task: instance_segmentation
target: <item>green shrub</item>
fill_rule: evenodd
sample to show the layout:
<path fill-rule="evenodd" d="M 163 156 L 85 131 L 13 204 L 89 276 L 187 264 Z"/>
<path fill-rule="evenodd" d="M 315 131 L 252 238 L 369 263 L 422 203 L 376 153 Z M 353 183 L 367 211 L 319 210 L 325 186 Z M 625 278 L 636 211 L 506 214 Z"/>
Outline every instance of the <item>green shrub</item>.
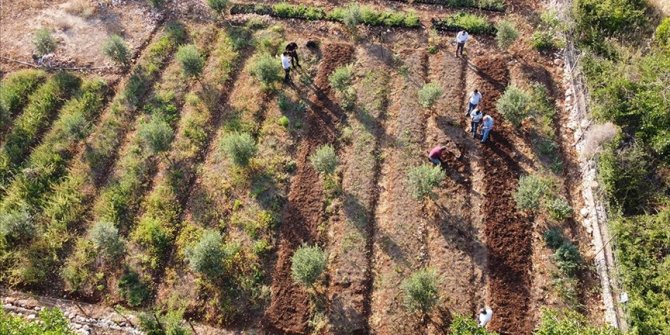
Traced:
<path fill-rule="evenodd" d="M 183 310 L 170 310 L 164 314 L 156 311 L 140 314 L 139 319 L 140 320 L 139 325 L 141 330 L 147 335 L 188 335 L 192 333 L 185 327 L 183 320 Z"/>
<path fill-rule="evenodd" d="M 567 310 L 555 310 L 543 308 L 539 325 L 533 334 L 538 335 L 562 335 L 573 334 L 596 335 L 620 335 L 621 333 L 617 330 L 608 326 L 596 327 L 588 325 L 590 322 L 582 315 L 575 311 Z"/>
<path fill-rule="evenodd" d="M 549 216 L 554 220 L 559 221 L 563 221 L 571 217 L 573 212 L 572 208 L 568 202 L 564 197 L 555 197 L 555 198 L 547 202 L 546 206 L 548 211 Z"/>
<path fill-rule="evenodd" d="M 224 244 L 222 235 L 217 231 L 209 230 L 204 232 L 196 244 L 186 250 L 186 256 L 193 271 L 201 274 L 212 280 L 220 278 L 226 274 L 226 262 L 231 255 Z"/>
<path fill-rule="evenodd" d="M 538 31 L 533 32 L 531 39 L 531 46 L 539 51 L 551 51 L 560 48 L 555 39 L 555 34 L 550 31 Z"/>
<path fill-rule="evenodd" d="M 140 277 L 136 272 L 130 271 L 126 271 L 119 281 L 118 286 L 121 295 L 128 305 L 132 307 L 137 307 L 142 305 L 150 298 L 150 291 L 148 285 L 142 281 Z"/>
<path fill-rule="evenodd" d="M 90 127 L 90 123 L 86 116 L 82 113 L 69 113 L 67 114 L 63 114 L 59 120 L 59 124 L 62 130 L 64 137 L 72 141 L 82 140 L 89 133 Z"/>
<path fill-rule="evenodd" d="M 440 299 L 437 284 L 438 286 L 438 278 L 434 269 L 424 269 L 413 273 L 401 283 L 401 288 L 404 294 L 404 300 L 406 308 L 411 311 L 418 311 L 425 314 L 429 313 L 438 303 Z"/>
<path fill-rule="evenodd" d="M 519 33 L 514 24 L 510 22 L 505 20 L 500 20 L 496 25 L 496 42 L 499 48 L 506 50 L 518 39 Z"/>
<path fill-rule="evenodd" d="M 28 101 L 29 96 L 46 78 L 46 73 L 40 70 L 28 69 L 30 70 L 20 70 L 9 74 L 4 78 L 0 84 L 0 126 L 0 131 L 9 122 L 8 118 L 18 113 Z"/>
<path fill-rule="evenodd" d="M 657 27 L 655 31 L 654 38 L 655 42 L 659 45 L 666 48 L 670 47 L 670 18 L 666 17 L 661 22 Z"/>
<path fill-rule="evenodd" d="M 129 52 L 127 47 L 123 39 L 119 35 L 113 34 L 105 43 L 103 49 L 104 54 L 118 64 L 125 66 L 129 64 Z"/>
<path fill-rule="evenodd" d="M 224 11 L 227 6 L 229 1 L 227 0 L 207 0 L 207 2 L 210 8 L 218 14 L 220 14 Z"/>
<path fill-rule="evenodd" d="M 637 0 L 578 0 L 573 3 L 573 14 L 576 20 L 578 30 L 586 33 L 586 37 L 587 41 L 604 37 L 609 37 L 619 34 L 625 35 L 646 24 L 645 12 L 645 6 L 643 1 Z"/>
<path fill-rule="evenodd" d="M 165 152 L 169 149 L 174 136 L 174 132 L 168 123 L 158 117 L 153 116 L 148 123 L 144 123 L 138 131 L 138 135 L 144 148 L 152 155 L 156 155 Z"/>
<path fill-rule="evenodd" d="M 362 18 L 361 7 L 356 3 L 351 3 L 343 9 L 342 14 L 341 21 L 350 29 L 355 29 L 357 25 L 361 22 Z"/>
<path fill-rule="evenodd" d="M 183 71 L 186 76 L 193 78 L 198 77 L 201 75 L 204 65 L 204 58 L 203 58 L 195 45 L 189 44 L 180 47 L 177 52 L 176 57 L 180 63 Z"/>
<path fill-rule="evenodd" d="M 432 166 L 428 164 L 424 164 L 410 169 L 408 173 L 408 181 L 412 194 L 416 199 L 421 200 L 433 195 L 433 189 L 439 185 L 443 181 L 446 176 L 445 171 L 439 166 Z"/>
<path fill-rule="evenodd" d="M 494 26 L 483 16 L 462 12 L 451 15 L 444 19 L 434 21 L 433 25 L 436 29 L 443 30 L 454 31 L 465 30 L 473 34 L 488 34 L 490 35 L 495 34 L 496 30 Z"/>
<path fill-rule="evenodd" d="M 297 249 L 292 257 L 291 273 L 294 280 L 302 285 L 310 288 L 313 287 L 326 268 L 327 262 L 327 257 L 324 251 L 319 246 L 302 246 Z"/>
<path fill-rule="evenodd" d="M 68 320 L 64 316 L 62 311 L 57 308 L 46 308 L 40 311 L 36 320 L 27 320 L 20 316 L 9 315 L 4 309 L 0 309 L 0 334 L 13 335 L 75 335 L 76 333 L 70 329 Z"/>
<path fill-rule="evenodd" d="M 524 119 L 530 115 L 529 107 L 531 102 L 531 96 L 525 91 L 515 86 L 508 86 L 503 95 L 500 97 L 496 103 L 496 108 L 503 116 L 507 120 L 516 127 L 519 127 Z"/>
<path fill-rule="evenodd" d="M 273 15 L 283 18 L 296 18 L 310 20 L 322 20 L 325 16 L 325 12 L 321 9 L 316 7 L 301 5 L 294 5 L 287 3 L 279 3 L 272 5 Z"/>
<path fill-rule="evenodd" d="M 141 218 L 131 237 L 133 241 L 140 245 L 145 249 L 148 250 L 148 256 L 143 259 L 144 263 L 152 269 L 156 269 L 164 259 L 170 247 L 172 234 L 167 226 L 157 219 L 145 216 Z"/>
<path fill-rule="evenodd" d="M 50 31 L 46 28 L 41 28 L 35 32 L 35 34 L 33 42 L 38 56 L 42 56 L 54 52 L 56 48 L 56 41 L 53 37 Z"/>
<path fill-rule="evenodd" d="M 353 69 L 353 65 L 348 65 L 339 67 L 333 71 L 329 77 L 330 86 L 341 93 L 350 87 L 352 83 Z"/>
<path fill-rule="evenodd" d="M 283 78 L 281 71 L 281 65 L 277 59 L 268 54 L 264 54 L 255 58 L 251 65 L 250 70 L 251 75 L 261 82 L 264 87 L 267 88 L 271 87 L 275 83 L 281 81 Z"/>
<path fill-rule="evenodd" d="M 5 211 L 0 214 L 0 240 L 5 239 L 12 242 L 17 242 L 30 240 L 35 236 L 36 230 L 34 219 L 32 214 L 24 208 L 12 211 Z"/>
<path fill-rule="evenodd" d="M 449 327 L 449 334 L 454 335 L 495 335 L 498 333 L 487 331 L 484 327 L 480 327 L 477 322 L 473 319 L 469 317 L 465 317 L 461 315 L 456 315 L 453 319 Z"/>
<path fill-rule="evenodd" d="M 516 203 L 516 207 L 521 210 L 537 211 L 540 207 L 543 197 L 551 191 L 552 186 L 550 181 L 537 175 L 527 175 L 520 178 L 517 189 L 514 194 L 514 198 Z"/>
<path fill-rule="evenodd" d="M 559 228 L 554 227 L 545 231 L 543 235 L 544 240 L 546 245 L 550 248 L 554 250 L 558 249 L 566 240 L 562 232 Z"/>
<path fill-rule="evenodd" d="M 288 128 L 289 126 L 290 121 L 288 117 L 284 116 L 281 116 L 277 121 L 279 125 L 285 128 Z"/>
<path fill-rule="evenodd" d="M 125 248 L 123 241 L 122 241 L 117 228 L 111 223 L 104 221 L 97 221 L 90 229 L 89 233 L 92 244 L 99 252 L 103 257 L 109 260 L 113 260 L 117 259 L 123 255 Z"/>
<path fill-rule="evenodd" d="M 147 0 L 152 7 L 157 8 L 161 8 L 163 5 L 165 1 L 166 0 Z"/>
<path fill-rule="evenodd" d="M 334 173 L 337 167 L 338 161 L 336 153 L 334 147 L 331 145 L 322 145 L 309 157 L 310 161 L 313 166 L 319 173 L 326 174 L 330 174 Z"/>
<path fill-rule="evenodd" d="M 650 156 L 638 145 L 634 144 L 617 150 L 612 147 L 602 152 L 599 158 L 598 167 L 598 175 L 610 204 L 616 208 L 621 208 L 624 214 L 630 215 L 642 213 L 648 205 L 653 189 L 650 185 Z"/>
<path fill-rule="evenodd" d="M 555 252 L 553 258 L 557 265 L 566 275 L 571 276 L 575 276 L 577 272 L 581 267 L 582 262 L 582 258 L 578 248 L 575 245 L 568 241 L 565 241 Z"/>
<path fill-rule="evenodd" d="M 257 147 L 255 142 L 249 133 L 232 133 L 223 137 L 220 143 L 220 150 L 225 153 L 228 157 L 232 159 L 235 164 L 239 166 L 247 166 L 252 158 L 257 154 Z"/>
<path fill-rule="evenodd" d="M 60 272 L 61 277 L 64 281 L 66 290 L 70 292 L 78 292 L 87 294 L 91 294 L 95 283 L 94 273 L 91 269 L 98 255 L 90 239 L 84 238 L 78 238 L 74 247 L 74 250 L 68 257 Z"/>
<path fill-rule="evenodd" d="M 426 83 L 418 92 L 418 96 L 419 102 L 423 107 L 428 108 L 432 107 L 439 99 L 444 93 L 443 89 L 439 85 L 435 83 Z"/>

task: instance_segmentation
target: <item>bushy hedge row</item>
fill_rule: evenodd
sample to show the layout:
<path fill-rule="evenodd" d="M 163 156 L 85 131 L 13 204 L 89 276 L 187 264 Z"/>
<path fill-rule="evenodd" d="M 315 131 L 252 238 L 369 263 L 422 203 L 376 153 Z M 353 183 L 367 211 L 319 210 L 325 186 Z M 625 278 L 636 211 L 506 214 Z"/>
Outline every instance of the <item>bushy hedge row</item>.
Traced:
<path fill-rule="evenodd" d="M 69 322 L 58 308 L 47 308 L 39 312 L 38 318 L 34 320 L 27 320 L 20 316 L 9 315 L 4 309 L 0 308 L 0 334 L 15 335 L 75 335 L 76 333 L 69 328 Z"/>
<path fill-rule="evenodd" d="M 279 3 L 274 5 L 244 4 L 234 4 L 231 8 L 231 14 L 252 14 L 267 15 L 283 18 L 290 18 L 308 20 L 327 20 L 345 23 L 348 9 L 345 7 L 337 7 L 329 11 L 316 7 L 301 5 L 296 5 L 285 3 Z M 360 9 L 360 18 L 359 23 L 375 26 L 402 27 L 412 28 L 419 27 L 420 23 L 417 15 L 412 12 L 402 12 L 390 10 L 380 11 L 370 6 L 362 6 Z"/>
<path fill-rule="evenodd" d="M 486 17 L 463 12 L 459 12 L 442 19 L 431 19 L 433 28 L 444 31 L 456 31 L 465 30 L 472 34 L 479 34 L 494 35 L 496 34 L 496 30 L 493 24 L 488 21 Z"/>
<path fill-rule="evenodd" d="M 0 210 L 5 210 L 22 205 L 26 205 L 30 208 L 37 208 L 41 206 L 44 199 L 44 195 L 49 193 L 54 184 L 66 173 L 67 166 L 75 152 L 77 143 L 82 140 L 90 133 L 94 121 L 100 113 L 104 105 L 105 97 L 109 90 L 107 84 L 100 80 L 94 80 L 83 83 L 81 96 L 69 101 L 63 108 L 58 119 L 54 124 L 50 132 L 46 135 L 42 144 L 36 148 L 30 156 L 25 169 L 20 172 L 8 187 L 7 195 L 0 206 Z"/>
<path fill-rule="evenodd" d="M 29 102 L 21 116 L 16 119 L 15 124 L 2 147 L 0 153 L 0 189 L 11 180 L 13 174 L 24 161 L 29 151 L 40 139 L 41 134 L 47 128 L 59 109 L 65 101 L 79 90 L 81 79 L 68 73 L 62 72 L 55 75 L 29 97 Z"/>
<path fill-rule="evenodd" d="M 28 101 L 29 95 L 47 78 L 46 73 L 40 70 L 21 70 L 11 73 L 4 78 L 0 84 L 0 135 L 2 130 L 8 127 L 10 118 L 17 114 Z"/>
<path fill-rule="evenodd" d="M 430 4 L 441 5 L 446 7 L 457 8 L 474 8 L 484 10 L 496 11 L 501 12 L 505 10 L 505 2 L 502 0 L 392 0 L 395 1 L 410 3 Z"/>

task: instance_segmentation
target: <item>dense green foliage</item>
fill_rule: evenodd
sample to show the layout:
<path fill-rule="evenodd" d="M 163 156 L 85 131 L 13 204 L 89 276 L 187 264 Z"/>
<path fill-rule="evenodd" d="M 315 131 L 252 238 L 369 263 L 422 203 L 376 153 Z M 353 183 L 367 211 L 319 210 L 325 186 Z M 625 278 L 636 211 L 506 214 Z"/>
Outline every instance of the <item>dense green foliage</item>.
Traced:
<path fill-rule="evenodd" d="M 329 77 L 329 82 L 332 88 L 339 92 L 343 92 L 351 86 L 353 78 L 353 66 L 349 65 L 339 67 L 332 72 Z"/>
<path fill-rule="evenodd" d="M 496 103 L 496 110 L 503 115 L 503 117 L 516 127 L 520 127 L 523 120 L 530 115 L 530 106 L 531 96 L 525 91 L 515 86 L 508 86 L 503 94 Z"/>
<path fill-rule="evenodd" d="M 159 117 L 153 117 L 148 123 L 144 123 L 138 131 L 138 136 L 140 137 L 143 147 L 152 155 L 156 155 L 164 152 L 169 149 L 174 136 L 174 132 L 169 123 Z"/>
<path fill-rule="evenodd" d="M 45 28 L 41 28 L 36 31 L 34 36 L 33 43 L 35 47 L 37 55 L 40 56 L 54 52 L 56 48 L 57 44 L 49 29 Z"/>
<path fill-rule="evenodd" d="M 129 306 L 134 307 L 143 305 L 150 298 L 150 291 L 147 283 L 140 278 L 140 275 L 133 271 L 126 271 L 121 277 L 118 283 L 118 287 L 121 295 Z"/>
<path fill-rule="evenodd" d="M 325 252 L 318 246 L 302 246 L 297 249 L 292 257 L 291 273 L 294 280 L 299 283 L 307 287 L 313 287 L 324 271 L 325 271 L 327 263 L 327 257 Z"/>
<path fill-rule="evenodd" d="M 650 158 L 641 146 L 633 144 L 616 149 L 614 146 L 607 148 L 601 153 L 598 166 L 599 177 L 602 182 L 602 186 L 610 202 L 610 205 L 621 210 L 625 214 L 630 215 L 643 213 L 646 208 L 654 189 L 652 182 Z"/>
<path fill-rule="evenodd" d="M 20 70 L 7 75 L 0 83 L 0 133 L 8 126 L 9 118 L 19 113 L 19 112 L 28 101 L 29 96 L 46 78 L 46 73 L 42 71 L 29 69 L 31 70 Z"/>
<path fill-rule="evenodd" d="M 224 11 L 227 6 L 229 1 L 227 0 L 207 0 L 207 3 L 212 10 L 218 14 L 220 14 Z"/>
<path fill-rule="evenodd" d="M 456 315 L 453 319 L 449 327 L 449 334 L 454 335 L 498 335 L 494 332 L 488 331 L 483 327 L 480 327 L 475 319 L 467 317 L 460 315 Z"/>
<path fill-rule="evenodd" d="M 322 145 L 309 157 L 310 161 L 313 166 L 319 173 L 326 174 L 330 174 L 334 173 L 337 167 L 338 161 L 336 153 L 334 147 L 331 145 Z"/>
<path fill-rule="evenodd" d="M 154 311 L 140 314 L 139 318 L 140 320 L 139 327 L 147 335 L 188 335 L 193 333 L 185 327 L 183 320 L 183 311 L 179 310 L 171 310 L 166 313 L 162 313 Z"/>
<path fill-rule="evenodd" d="M 420 104 L 425 108 L 429 108 L 433 106 L 439 99 L 444 93 L 444 91 L 440 85 L 435 83 L 428 83 L 424 85 L 419 89 L 418 94 L 418 99 Z"/>
<path fill-rule="evenodd" d="M 574 334 L 587 335 L 618 335 L 622 333 L 608 326 L 598 327 L 590 326 L 589 323 L 584 316 L 575 311 L 565 310 L 560 311 L 548 309 L 543 309 L 539 326 L 536 329 L 533 333 L 535 335 L 570 335 Z"/>
<path fill-rule="evenodd" d="M 255 57 L 249 69 L 251 75 L 258 79 L 265 88 L 271 88 L 273 84 L 282 80 L 283 76 L 281 72 L 281 68 L 280 61 L 269 54 L 263 54 Z"/>
<path fill-rule="evenodd" d="M 195 45 L 189 44 L 180 47 L 177 52 L 176 55 L 177 60 L 180 62 L 183 71 L 186 76 L 193 78 L 201 76 L 205 61 Z"/>
<path fill-rule="evenodd" d="M 565 45 L 565 39 L 563 36 L 564 30 L 566 29 L 565 25 L 558 16 L 556 10 L 544 10 L 540 16 L 541 22 L 537 28 L 533 33 L 531 37 L 531 46 L 532 46 L 539 51 L 544 52 L 552 51 L 559 48 L 563 48 Z"/>
<path fill-rule="evenodd" d="M 457 8 L 467 8 L 467 7 L 493 11 L 501 11 L 501 12 L 505 10 L 505 1 L 501 0 L 413 0 L 407 2 L 418 3 L 433 4 L 440 5 L 448 7 Z"/>
<path fill-rule="evenodd" d="M 459 12 L 440 20 L 433 19 L 432 21 L 434 29 L 448 31 L 456 31 L 465 30 L 471 34 L 481 34 L 496 35 L 496 28 L 489 22 L 485 16 L 482 16 L 463 12 Z"/>
<path fill-rule="evenodd" d="M 114 34 L 104 43 L 103 50 L 104 54 L 118 64 L 125 66 L 129 64 L 129 52 L 127 47 L 123 39 L 119 35 Z"/>
<path fill-rule="evenodd" d="M 228 156 L 233 162 L 235 164 L 243 167 L 248 165 L 251 160 L 257 153 L 258 149 L 254 139 L 249 133 L 231 133 L 222 138 L 220 144 L 220 150 Z"/>
<path fill-rule="evenodd" d="M 506 20 L 501 20 L 496 25 L 496 42 L 499 48 L 506 50 L 516 41 L 519 36 L 519 33 L 514 24 Z"/>
<path fill-rule="evenodd" d="M 657 27 L 654 34 L 654 40 L 660 47 L 664 48 L 668 51 L 670 51 L 670 18 L 666 16 L 662 21 Z"/>
<path fill-rule="evenodd" d="M 443 181 L 446 176 L 446 172 L 439 166 L 433 166 L 429 164 L 425 164 L 410 169 L 408 173 L 408 181 L 413 197 L 419 200 L 424 199 L 433 195 L 433 189 L 439 185 Z"/>
<path fill-rule="evenodd" d="M 90 237 L 92 244 L 102 256 L 109 260 L 113 261 L 123 255 L 125 248 L 123 241 L 122 241 L 117 228 L 112 223 L 103 221 L 98 221 L 89 230 Z"/>
<path fill-rule="evenodd" d="M 440 299 L 438 288 L 438 283 L 439 279 L 435 270 L 433 269 L 423 269 L 413 273 L 401 283 L 401 288 L 404 293 L 404 300 L 406 308 L 411 311 L 418 311 L 425 314 L 430 312 L 438 303 Z"/>
<path fill-rule="evenodd" d="M 551 190 L 552 186 L 550 181 L 540 176 L 533 174 L 524 176 L 519 179 L 519 183 L 516 191 L 514 194 L 517 209 L 523 210 L 536 211 L 540 209 L 543 199 Z"/>
<path fill-rule="evenodd" d="M 69 322 L 58 308 L 47 308 L 41 311 L 36 320 L 28 321 L 21 317 L 9 315 L 4 309 L 0 308 L 0 334 L 7 335 L 75 335 L 76 333 L 69 328 Z"/>
<path fill-rule="evenodd" d="M 208 230 L 202 236 L 193 247 L 186 250 L 186 256 L 193 271 L 201 274 L 212 280 L 219 278 L 225 274 L 226 262 L 231 254 L 229 248 L 224 244 L 222 235 L 218 231 Z"/>

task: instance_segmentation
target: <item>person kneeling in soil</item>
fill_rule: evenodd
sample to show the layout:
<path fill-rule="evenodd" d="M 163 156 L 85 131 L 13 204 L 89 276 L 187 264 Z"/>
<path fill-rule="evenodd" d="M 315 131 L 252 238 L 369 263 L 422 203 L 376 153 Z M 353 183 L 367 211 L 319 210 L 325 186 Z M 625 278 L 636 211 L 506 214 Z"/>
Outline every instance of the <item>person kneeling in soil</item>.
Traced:
<path fill-rule="evenodd" d="M 441 166 L 444 161 L 443 158 L 447 148 L 444 146 L 440 146 L 438 145 L 430 151 L 428 158 L 435 166 Z"/>
<path fill-rule="evenodd" d="M 494 121 L 492 117 L 489 115 L 485 115 L 482 119 L 482 131 L 483 131 L 481 143 L 485 143 L 487 140 L 491 131 L 492 131 L 494 125 Z"/>
<path fill-rule="evenodd" d="M 290 74 L 291 66 L 291 59 L 289 53 L 285 51 L 286 52 L 283 52 L 281 56 L 281 60 L 282 66 L 285 72 L 284 83 L 288 83 L 291 82 Z"/>
<path fill-rule="evenodd" d="M 288 52 L 289 56 L 291 57 L 291 61 L 295 69 L 295 67 L 301 68 L 301 66 L 299 62 L 297 51 L 298 45 L 294 42 L 290 42 L 286 47 L 285 51 Z"/>
<path fill-rule="evenodd" d="M 492 310 L 490 307 L 486 306 L 485 308 L 480 309 L 479 318 L 479 326 L 482 327 L 486 327 L 487 324 L 491 321 L 493 314 Z"/>
<path fill-rule="evenodd" d="M 476 138 L 478 133 L 478 127 L 480 122 L 481 122 L 483 115 L 479 109 L 475 108 L 470 114 L 471 120 L 471 131 L 473 138 Z"/>

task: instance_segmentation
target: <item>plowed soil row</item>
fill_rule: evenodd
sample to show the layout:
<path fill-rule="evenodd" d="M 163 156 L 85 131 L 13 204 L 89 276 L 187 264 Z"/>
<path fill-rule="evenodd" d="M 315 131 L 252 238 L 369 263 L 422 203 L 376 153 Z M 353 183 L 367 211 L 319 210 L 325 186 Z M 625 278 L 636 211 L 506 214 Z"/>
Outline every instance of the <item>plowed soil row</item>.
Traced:
<path fill-rule="evenodd" d="M 490 55 L 486 57 L 478 57 L 473 60 L 473 71 L 467 75 L 482 92 L 486 92 L 482 107 L 497 121 L 490 141 L 482 147 L 482 165 L 486 173 L 484 209 L 486 220 L 485 234 L 489 257 L 488 265 L 489 275 L 489 291 L 491 303 L 495 316 L 490 327 L 503 334 L 530 334 L 533 326 L 528 314 L 529 310 L 531 277 L 529 273 L 531 266 L 531 247 L 532 223 L 516 211 L 513 197 L 521 172 L 521 168 L 514 158 L 516 154 L 511 146 L 512 131 L 503 124 L 501 115 L 496 111 L 494 105 L 509 81 L 509 72 L 506 64 L 508 60 L 501 56 Z"/>
<path fill-rule="evenodd" d="M 292 180 L 279 234 L 277 258 L 272 283 L 272 294 L 271 303 L 266 313 L 265 326 L 272 333 L 302 334 L 306 332 L 310 312 L 308 294 L 291 279 L 291 257 L 296 248 L 304 243 L 316 243 L 318 228 L 323 219 L 323 187 L 319 176 L 309 162 L 309 156 L 319 145 L 335 142 L 336 126 L 345 115 L 333 101 L 328 82 L 328 76 L 335 69 L 350 62 L 353 55 L 353 47 L 347 44 L 326 44 L 322 51 L 324 57 L 321 61 L 316 78 L 316 84 L 305 119 L 305 130 L 296 154 L 297 173 Z"/>
<path fill-rule="evenodd" d="M 418 103 L 417 91 L 425 82 L 427 66 L 427 56 L 424 50 L 406 49 L 398 51 L 399 57 L 405 63 L 395 68 L 407 70 L 404 74 L 396 73 L 391 82 L 391 98 L 387 119 L 387 134 L 382 143 L 382 156 L 384 163 L 381 170 L 379 203 L 376 209 L 375 218 L 376 225 L 373 250 L 374 260 L 373 271 L 374 279 L 369 326 L 378 334 L 416 334 L 422 327 L 419 318 L 408 317 L 403 307 L 403 298 L 400 287 L 402 280 L 423 266 L 426 256 L 424 240 L 426 220 L 422 212 L 421 203 L 412 197 L 408 183 L 407 172 L 408 168 L 424 163 L 423 148 L 426 112 Z"/>
<path fill-rule="evenodd" d="M 328 315 L 329 323 L 328 332 L 334 334 L 369 334 L 367 319 L 369 312 L 369 298 L 371 287 L 372 236 L 374 235 L 374 211 L 378 197 L 377 183 L 380 163 L 377 158 L 381 139 L 384 135 L 383 124 L 387 107 L 388 65 L 392 53 L 383 46 L 375 44 L 366 44 L 358 48 L 354 68 L 358 79 L 354 86 L 358 98 L 357 107 L 347 119 L 352 134 L 349 145 L 342 149 L 339 156 L 344 163 L 342 175 L 342 194 L 338 200 L 338 212 L 331 218 L 329 231 L 330 279 L 329 296 L 330 306 Z"/>
<path fill-rule="evenodd" d="M 448 150 L 446 169 L 447 177 L 435 194 L 439 196 L 427 206 L 427 214 L 430 219 L 427 228 L 427 243 L 429 258 L 429 266 L 436 269 L 441 280 L 440 291 L 444 298 L 448 300 L 448 308 L 453 312 L 466 315 L 472 315 L 483 297 L 477 294 L 483 289 L 483 274 L 486 270 L 486 258 L 484 245 L 477 235 L 481 227 L 481 213 L 472 204 L 470 189 L 472 172 L 468 163 L 470 153 L 466 146 L 474 140 L 458 125 L 464 117 L 465 69 L 462 65 L 463 60 L 455 58 L 450 52 L 431 55 L 429 71 L 431 79 L 445 89 L 445 94 L 435 106 L 434 112 L 428 120 L 426 134 L 426 149 L 439 144 L 447 146 Z"/>

